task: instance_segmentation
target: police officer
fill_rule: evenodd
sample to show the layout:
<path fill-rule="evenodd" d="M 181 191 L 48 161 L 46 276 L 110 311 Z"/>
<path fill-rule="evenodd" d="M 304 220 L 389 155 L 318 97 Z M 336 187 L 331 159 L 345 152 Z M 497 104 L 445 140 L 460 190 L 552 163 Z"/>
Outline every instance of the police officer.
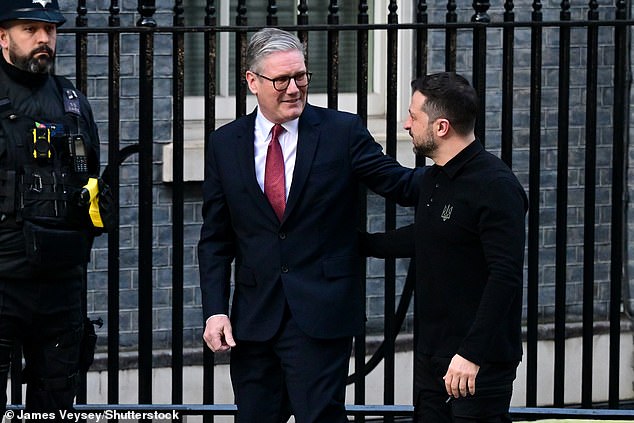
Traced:
<path fill-rule="evenodd" d="M 25 411 L 52 413 L 72 409 L 77 385 L 83 321 L 82 306 L 82 284 L 84 269 L 89 257 L 92 235 L 86 204 L 82 203 L 80 193 L 89 176 L 97 175 L 99 164 L 99 140 L 92 112 L 84 95 L 78 92 L 68 80 L 54 75 L 57 28 L 65 22 L 57 0 L 2 0 L 0 6 L 0 153 L 0 412 L 6 408 L 6 389 L 11 353 L 16 345 L 22 345 L 25 364 L 23 379 L 27 385 Z"/>

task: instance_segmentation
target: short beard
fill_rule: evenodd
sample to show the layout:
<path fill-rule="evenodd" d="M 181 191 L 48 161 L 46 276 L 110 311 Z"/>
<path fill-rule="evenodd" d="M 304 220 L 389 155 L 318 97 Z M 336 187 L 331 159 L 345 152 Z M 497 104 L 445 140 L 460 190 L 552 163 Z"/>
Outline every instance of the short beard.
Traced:
<path fill-rule="evenodd" d="M 27 56 L 19 56 L 13 49 L 9 49 L 9 56 L 13 64 L 18 68 L 27 72 L 38 74 L 45 74 L 52 73 L 54 69 L 54 52 L 49 46 L 43 46 L 35 49 Z M 35 57 L 35 55 L 42 52 L 46 52 L 48 56 Z"/>
<path fill-rule="evenodd" d="M 426 144 L 424 145 L 418 145 L 413 147 L 413 150 L 416 156 L 422 157 L 426 157 L 430 158 L 432 157 L 432 153 L 436 151 L 438 147 L 434 144 Z"/>
<path fill-rule="evenodd" d="M 435 141 L 433 137 L 433 133 L 430 131 L 428 131 L 425 138 L 422 139 L 420 143 L 414 143 L 413 150 L 416 155 L 420 157 L 425 157 L 432 158 L 434 152 L 438 149 L 438 145 Z"/>

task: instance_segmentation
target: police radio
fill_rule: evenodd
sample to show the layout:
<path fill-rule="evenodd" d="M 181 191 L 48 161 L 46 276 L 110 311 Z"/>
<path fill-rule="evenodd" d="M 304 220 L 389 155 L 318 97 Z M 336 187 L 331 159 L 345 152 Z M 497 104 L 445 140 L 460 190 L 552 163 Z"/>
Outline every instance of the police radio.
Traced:
<path fill-rule="evenodd" d="M 68 137 L 68 148 L 71 159 L 73 170 L 76 173 L 88 173 L 88 168 L 86 152 L 83 136 L 79 134 L 76 135 L 72 135 Z"/>

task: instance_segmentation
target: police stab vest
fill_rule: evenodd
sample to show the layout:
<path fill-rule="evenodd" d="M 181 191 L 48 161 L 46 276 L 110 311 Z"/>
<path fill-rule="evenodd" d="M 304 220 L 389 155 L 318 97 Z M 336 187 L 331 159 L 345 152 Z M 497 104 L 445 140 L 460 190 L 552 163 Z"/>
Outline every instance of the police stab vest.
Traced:
<path fill-rule="evenodd" d="M 54 76 L 64 101 L 64 115 L 55 122 L 45 121 L 32 116 L 24 116 L 15 112 L 9 98 L 0 98 L 0 123 L 5 135 L 3 143 L 6 150 L 0 161 L 0 227 L 21 227 L 24 221 L 37 223 L 46 227 L 81 230 L 91 226 L 87 211 L 87 204 L 82 203 L 81 192 L 89 177 L 87 162 L 87 145 L 80 131 L 80 122 L 81 117 L 79 96 L 69 80 Z"/>

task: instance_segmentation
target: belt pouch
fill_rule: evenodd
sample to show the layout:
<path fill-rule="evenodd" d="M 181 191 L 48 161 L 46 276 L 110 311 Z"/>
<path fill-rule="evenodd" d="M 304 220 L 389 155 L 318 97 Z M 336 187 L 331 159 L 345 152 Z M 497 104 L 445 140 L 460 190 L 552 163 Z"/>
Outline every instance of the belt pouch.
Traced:
<path fill-rule="evenodd" d="M 23 224 L 23 228 L 26 244 L 26 256 L 30 263 L 37 266 L 46 267 L 63 267 L 83 264 L 88 262 L 90 247 L 89 237 L 85 232 L 81 231 L 47 227 L 41 225 L 30 221 L 25 220 Z"/>

